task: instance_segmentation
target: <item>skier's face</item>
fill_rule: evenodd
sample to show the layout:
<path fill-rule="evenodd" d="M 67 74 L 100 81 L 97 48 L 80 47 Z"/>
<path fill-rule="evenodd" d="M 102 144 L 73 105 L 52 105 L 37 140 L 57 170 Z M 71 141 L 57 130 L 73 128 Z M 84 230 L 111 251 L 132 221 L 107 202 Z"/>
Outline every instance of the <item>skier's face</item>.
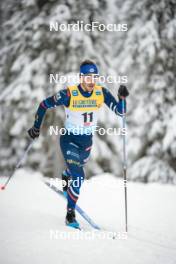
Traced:
<path fill-rule="evenodd" d="M 80 78 L 81 83 L 86 91 L 90 92 L 94 89 L 95 85 L 98 80 L 98 76 L 94 74 L 89 74 L 91 75 L 82 75 Z"/>

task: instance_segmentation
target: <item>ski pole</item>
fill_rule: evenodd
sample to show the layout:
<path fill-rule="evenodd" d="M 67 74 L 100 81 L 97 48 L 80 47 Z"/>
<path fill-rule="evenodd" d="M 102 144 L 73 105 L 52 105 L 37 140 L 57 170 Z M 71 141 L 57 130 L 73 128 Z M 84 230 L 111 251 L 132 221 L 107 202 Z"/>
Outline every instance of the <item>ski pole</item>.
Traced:
<path fill-rule="evenodd" d="M 123 133 L 123 174 L 124 186 L 125 202 L 125 231 L 128 232 L 128 222 L 127 205 L 127 165 L 126 148 L 126 122 L 125 105 L 125 99 L 122 99 L 122 112 L 123 116 L 122 117 L 123 131 L 124 135 Z"/>
<path fill-rule="evenodd" d="M 10 180 L 14 174 L 15 172 L 20 166 L 26 157 L 27 154 L 31 148 L 35 140 L 32 140 L 28 145 L 23 155 L 16 165 L 14 170 L 10 176 L 9 176 L 4 185 L 0 186 L 0 189 L 3 190 L 4 190 L 10 181 Z"/>

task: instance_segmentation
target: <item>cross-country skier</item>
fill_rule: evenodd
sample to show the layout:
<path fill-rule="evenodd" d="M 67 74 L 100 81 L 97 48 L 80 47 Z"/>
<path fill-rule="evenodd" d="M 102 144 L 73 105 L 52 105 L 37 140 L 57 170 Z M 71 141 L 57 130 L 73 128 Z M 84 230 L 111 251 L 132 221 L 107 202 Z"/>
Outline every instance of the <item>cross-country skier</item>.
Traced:
<path fill-rule="evenodd" d="M 69 86 L 65 89 L 61 90 L 53 96 L 47 98 L 41 102 L 36 113 L 33 127 L 28 130 L 28 133 L 32 139 L 38 137 L 40 133 L 40 128 L 45 114 L 48 109 L 58 106 L 63 105 L 65 109 L 66 117 L 65 127 L 67 131 L 65 135 L 60 135 L 60 145 L 66 164 L 66 168 L 62 174 L 62 178 L 67 184 L 63 187 L 63 191 L 67 192 L 67 202 L 66 225 L 79 228 L 79 224 L 76 219 L 75 214 L 75 206 L 79 196 L 81 185 L 84 179 L 84 166 L 86 163 L 90 154 L 92 146 L 92 138 L 97 122 L 98 113 L 100 108 L 104 103 L 113 111 L 118 115 L 122 115 L 122 99 L 124 99 L 130 94 L 125 86 L 120 86 L 118 93 L 119 100 L 118 102 L 106 88 L 96 84 L 98 74 L 98 69 L 95 63 L 89 60 L 85 60 L 80 66 L 80 84 L 78 85 Z"/>

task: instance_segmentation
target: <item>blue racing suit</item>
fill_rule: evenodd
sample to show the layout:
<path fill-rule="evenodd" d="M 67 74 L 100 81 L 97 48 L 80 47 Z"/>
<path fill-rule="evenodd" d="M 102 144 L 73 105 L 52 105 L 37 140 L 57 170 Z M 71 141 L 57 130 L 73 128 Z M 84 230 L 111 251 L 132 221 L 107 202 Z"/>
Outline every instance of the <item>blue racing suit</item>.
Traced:
<path fill-rule="evenodd" d="M 83 134 L 75 135 L 67 132 L 65 135 L 60 135 L 60 145 L 65 161 L 67 169 L 64 172 L 68 177 L 71 176 L 72 182 L 67 191 L 67 198 L 68 202 L 67 207 L 70 208 L 75 208 L 75 206 L 79 196 L 81 185 L 83 181 L 85 176 L 84 171 L 84 166 L 88 159 L 91 151 L 92 143 L 92 134 L 86 135 L 88 134 Z M 47 110 L 62 105 L 65 107 L 69 106 L 71 98 L 71 94 L 69 88 L 60 90 L 57 94 L 47 98 L 41 102 L 36 113 L 35 118 L 34 127 L 39 128 L 39 130 L 41 125 L 45 114 Z M 113 111 L 118 115 L 122 115 L 122 100 L 117 101 L 113 96 L 106 88 L 102 87 L 102 90 L 104 99 L 104 103 Z M 81 85 L 78 85 L 79 92 L 86 98 L 92 95 L 90 92 L 86 92 L 82 89 Z M 126 110 L 126 101 L 125 103 L 125 112 Z"/>

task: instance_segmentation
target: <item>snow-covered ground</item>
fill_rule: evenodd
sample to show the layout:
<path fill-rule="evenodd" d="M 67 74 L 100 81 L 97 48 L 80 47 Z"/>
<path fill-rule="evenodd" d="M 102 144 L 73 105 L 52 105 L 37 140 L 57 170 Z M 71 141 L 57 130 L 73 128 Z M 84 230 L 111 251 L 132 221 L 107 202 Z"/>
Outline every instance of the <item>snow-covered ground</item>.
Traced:
<path fill-rule="evenodd" d="M 127 239 L 108 239 L 108 231 L 116 231 L 117 234 L 123 236 L 124 228 L 124 197 L 123 182 L 108 174 L 95 177 L 91 180 L 85 182 L 82 188 L 79 204 L 93 220 L 105 230 L 104 235 L 98 231 L 90 233 L 91 229 L 84 219 L 77 214 L 77 217 L 85 231 L 79 231 L 66 227 L 64 223 L 66 202 L 43 183 L 42 175 L 38 173 L 31 173 L 20 168 L 16 173 L 6 190 L 0 192 L 0 263 L 7 264 L 20 264 L 27 263 L 38 264 L 59 263 L 63 264 L 78 263 L 102 263 L 119 264 L 130 263 L 141 264 L 150 263 L 165 264 L 176 263 L 176 208 L 175 204 L 176 198 L 176 188 L 173 186 L 157 184 L 152 184 L 128 183 L 129 234 Z M 1 176 L 0 183 L 4 182 L 5 179 Z"/>

